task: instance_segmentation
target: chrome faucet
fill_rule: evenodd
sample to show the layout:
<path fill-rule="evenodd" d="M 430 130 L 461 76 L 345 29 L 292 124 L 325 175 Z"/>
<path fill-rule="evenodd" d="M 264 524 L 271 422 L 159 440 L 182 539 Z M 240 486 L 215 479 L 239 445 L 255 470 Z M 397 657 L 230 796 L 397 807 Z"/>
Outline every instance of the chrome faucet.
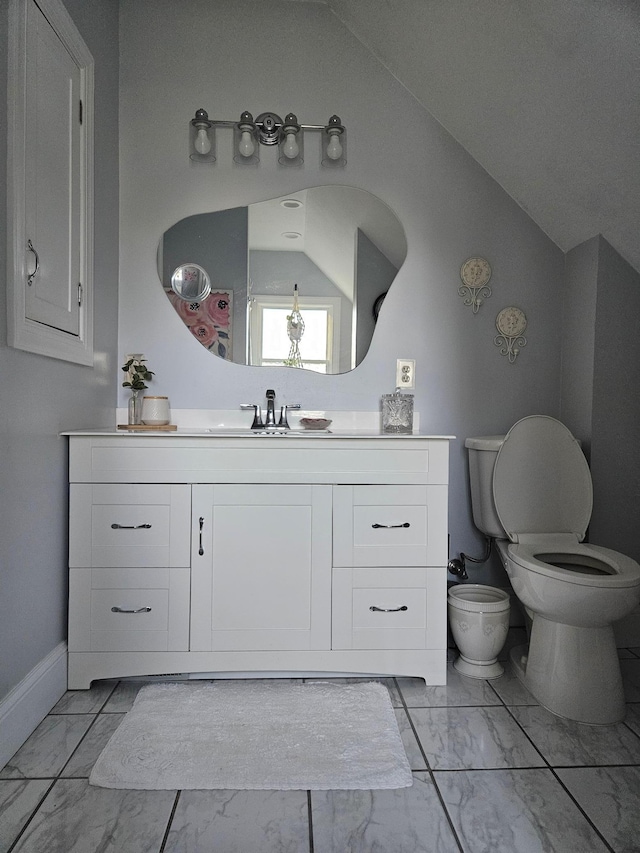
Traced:
<path fill-rule="evenodd" d="M 276 427 L 275 418 L 275 391 L 271 389 L 266 390 L 267 407 L 266 416 L 264 425 L 266 429 L 272 429 Z"/>
<path fill-rule="evenodd" d="M 289 430 L 290 428 L 287 418 L 287 409 L 298 409 L 301 407 L 299 403 L 282 405 L 280 409 L 280 415 L 279 420 L 276 424 L 275 405 L 276 394 L 273 389 L 266 390 L 267 407 L 264 422 L 262 418 L 262 409 L 260 404 L 241 404 L 240 409 L 254 409 L 254 418 L 251 426 L 251 430 L 273 433 L 281 433 Z"/>

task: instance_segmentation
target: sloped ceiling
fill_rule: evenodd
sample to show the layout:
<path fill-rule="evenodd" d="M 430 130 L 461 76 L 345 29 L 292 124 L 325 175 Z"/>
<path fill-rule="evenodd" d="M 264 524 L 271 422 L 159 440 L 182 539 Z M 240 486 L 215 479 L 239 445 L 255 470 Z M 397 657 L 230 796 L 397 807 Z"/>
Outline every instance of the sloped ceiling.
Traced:
<path fill-rule="evenodd" d="M 564 252 L 600 232 L 636 269 L 640 271 L 640 0 L 326 0 L 333 12 L 415 97 L 505 189 Z"/>

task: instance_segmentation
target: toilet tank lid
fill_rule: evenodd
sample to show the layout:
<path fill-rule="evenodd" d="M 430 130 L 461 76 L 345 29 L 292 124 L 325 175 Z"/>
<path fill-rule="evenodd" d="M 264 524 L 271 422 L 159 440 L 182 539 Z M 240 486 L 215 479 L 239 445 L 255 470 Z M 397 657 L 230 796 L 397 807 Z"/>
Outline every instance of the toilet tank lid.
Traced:
<path fill-rule="evenodd" d="M 482 450 L 499 451 L 504 441 L 505 435 L 491 435 L 493 436 L 470 437 L 465 440 L 465 447 L 469 449 Z"/>

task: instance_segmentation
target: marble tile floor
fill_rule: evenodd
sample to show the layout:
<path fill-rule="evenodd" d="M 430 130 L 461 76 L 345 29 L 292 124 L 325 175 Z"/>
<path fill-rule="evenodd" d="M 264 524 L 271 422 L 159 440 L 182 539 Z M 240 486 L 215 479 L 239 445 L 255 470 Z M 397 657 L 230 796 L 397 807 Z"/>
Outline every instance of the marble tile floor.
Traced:
<path fill-rule="evenodd" d="M 426 687 L 422 680 L 409 678 L 386 679 L 414 777 L 412 788 L 385 791 L 120 791 L 89 786 L 87 779 L 94 761 L 132 703 L 141 682 L 98 682 L 88 691 L 68 692 L 0 773 L 0 853 L 340 853 L 595 853 L 640 851 L 640 649 L 620 650 L 629 712 L 624 723 L 606 727 L 592 727 L 563 720 L 542 709 L 508 670 L 499 680 L 485 681 L 461 677 L 450 663 L 447 687 Z"/>

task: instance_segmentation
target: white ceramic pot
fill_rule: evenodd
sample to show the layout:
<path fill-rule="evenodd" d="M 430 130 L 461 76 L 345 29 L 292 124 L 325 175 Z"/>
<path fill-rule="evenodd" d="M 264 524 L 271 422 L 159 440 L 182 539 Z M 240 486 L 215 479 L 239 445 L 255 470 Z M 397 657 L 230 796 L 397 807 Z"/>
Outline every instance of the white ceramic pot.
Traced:
<path fill-rule="evenodd" d="M 142 423 L 146 425 L 155 426 L 166 425 L 170 423 L 170 410 L 168 397 L 164 396 L 144 396 L 142 404 Z"/>
<path fill-rule="evenodd" d="M 503 590 L 493 587 L 476 584 L 461 584 L 448 588 L 448 612 L 450 628 L 460 654 L 453 666 L 464 675 L 477 678 L 496 678 L 503 674 L 504 670 L 497 658 L 505 643 L 509 626 L 510 604 L 509 594 Z"/>

